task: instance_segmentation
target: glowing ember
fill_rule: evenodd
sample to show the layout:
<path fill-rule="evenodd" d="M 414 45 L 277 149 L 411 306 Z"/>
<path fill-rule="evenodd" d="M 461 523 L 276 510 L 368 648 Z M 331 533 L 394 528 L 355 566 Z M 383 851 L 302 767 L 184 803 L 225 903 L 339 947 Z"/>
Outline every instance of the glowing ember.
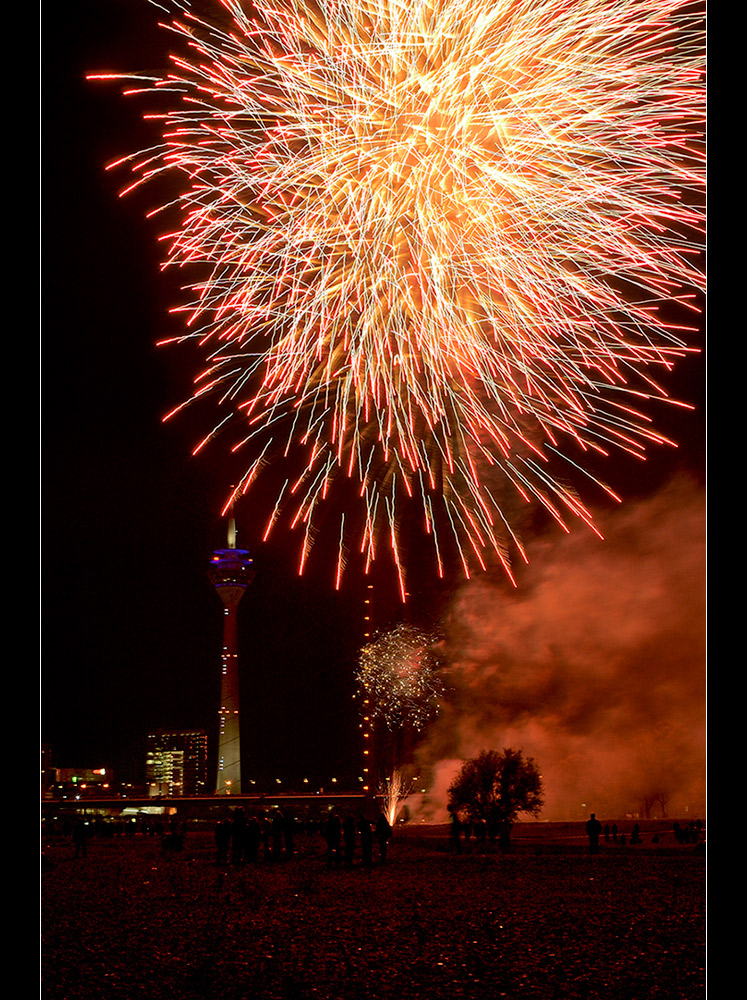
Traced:
<path fill-rule="evenodd" d="M 442 570 L 452 547 L 466 574 L 494 553 L 508 569 L 508 545 L 518 543 L 507 517 L 513 498 L 539 501 L 556 517 L 591 518 L 574 492 L 555 479 L 548 463 L 563 460 L 583 470 L 585 453 L 620 448 L 641 456 L 648 443 L 662 441 L 638 407 L 667 393 L 655 383 L 686 350 L 683 331 L 661 307 L 672 300 L 689 309 L 701 279 L 696 263 L 702 214 L 697 191 L 704 178 L 698 131 L 703 102 L 701 26 L 697 9 L 681 0 L 262 0 L 222 0 L 211 24 L 194 16 L 188 4 L 173 1 L 178 13 L 169 29 L 185 50 L 166 77 L 144 83 L 163 107 L 163 144 L 129 159 L 138 185 L 163 172 L 180 177 L 180 218 L 171 234 L 167 264 L 197 266 L 183 339 L 197 341 L 208 357 L 192 399 L 214 398 L 220 414 L 203 444 L 232 422 L 250 458 L 235 495 L 248 491 L 268 461 L 299 460 L 272 509 L 267 531 L 281 512 L 303 531 L 301 569 L 312 543 L 320 506 L 338 476 L 356 482 L 363 516 L 340 519 L 338 581 L 353 541 L 371 561 L 383 526 L 402 574 L 402 548 L 398 533 L 406 509 L 419 507 Z"/>

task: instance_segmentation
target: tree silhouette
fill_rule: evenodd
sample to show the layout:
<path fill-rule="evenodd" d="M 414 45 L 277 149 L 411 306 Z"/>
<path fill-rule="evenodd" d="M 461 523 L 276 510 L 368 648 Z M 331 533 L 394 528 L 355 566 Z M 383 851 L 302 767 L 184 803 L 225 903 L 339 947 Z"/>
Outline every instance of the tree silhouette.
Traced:
<path fill-rule="evenodd" d="M 449 809 L 471 822 L 485 823 L 490 837 L 499 836 L 502 848 L 509 845 L 511 827 L 519 813 L 539 814 L 543 805 L 541 776 L 533 757 L 524 758 L 522 750 L 504 748 L 503 752 L 484 750 L 475 758 L 465 762 L 449 789 Z"/>

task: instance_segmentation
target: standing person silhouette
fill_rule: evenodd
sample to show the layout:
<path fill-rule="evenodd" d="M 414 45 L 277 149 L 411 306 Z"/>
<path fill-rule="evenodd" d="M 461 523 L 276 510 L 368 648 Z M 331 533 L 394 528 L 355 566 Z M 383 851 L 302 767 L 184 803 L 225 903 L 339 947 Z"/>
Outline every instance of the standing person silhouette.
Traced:
<path fill-rule="evenodd" d="M 450 842 L 457 854 L 461 853 L 462 848 L 461 841 L 461 837 L 462 825 L 459 819 L 458 813 L 455 809 L 451 808 L 449 810 L 451 816 L 450 823 Z"/>
<path fill-rule="evenodd" d="M 86 857 L 87 853 L 88 828 L 84 818 L 78 818 L 73 828 L 72 840 L 75 847 L 75 858 Z"/>
<path fill-rule="evenodd" d="M 327 845 L 327 868 L 339 867 L 342 835 L 342 823 L 338 813 L 330 813 L 325 826 L 324 834 Z"/>
<path fill-rule="evenodd" d="M 379 857 L 380 863 L 385 863 L 387 854 L 387 845 L 392 836 L 392 829 L 383 811 L 377 819 L 375 830 L 375 835 L 379 845 Z"/>
<path fill-rule="evenodd" d="M 357 829 L 360 836 L 362 860 L 364 867 L 368 867 L 372 866 L 373 835 L 370 821 L 361 813 L 358 822 Z"/>
<path fill-rule="evenodd" d="M 602 829 L 602 825 L 596 818 L 595 813 L 591 813 L 590 818 L 586 824 L 586 832 L 588 836 L 590 853 L 598 853 L 599 847 L 599 840 Z"/>
<path fill-rule="evenodd" d="M 344 844 L 344 859 L 345 867 L 353 867 L 356 843 L 356 825 L 354 817 L 347 813 L 342 824 L 342 833 Z"/>

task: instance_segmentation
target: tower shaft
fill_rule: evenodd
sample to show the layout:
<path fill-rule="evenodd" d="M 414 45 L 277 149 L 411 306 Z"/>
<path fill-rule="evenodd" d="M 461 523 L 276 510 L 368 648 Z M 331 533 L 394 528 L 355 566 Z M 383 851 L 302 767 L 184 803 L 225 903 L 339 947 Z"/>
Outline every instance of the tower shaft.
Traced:
<path fill-rule="evenodd" d="M 240 739 L 238 633 L 237 622 L 237 608 L 246 588 L 224 586 L 217 589 L 224 604 L 224 619 L 221 682 L 221 692 L 219 712 L 218 752 L 216 791 L 236 794 L 241 792 L 241 762 Z"/>
<path fill-rule="evenodd" d="M 221 691 L 218 726 L 218 752 L 216 786 L 216 794 L 237 794 L 241 792 L 241 763 L 240 730 L 238 617 L 238 606 L 253 577 L 252 561 L 248 551 L 235 548 L 235 523 L 232 517 L 229 523 L 228 548 L 217 550 L 213 553 L 209 575 L 215 589 L 223 604 L 224 614 L 223 642 L 221 668 Z"/>

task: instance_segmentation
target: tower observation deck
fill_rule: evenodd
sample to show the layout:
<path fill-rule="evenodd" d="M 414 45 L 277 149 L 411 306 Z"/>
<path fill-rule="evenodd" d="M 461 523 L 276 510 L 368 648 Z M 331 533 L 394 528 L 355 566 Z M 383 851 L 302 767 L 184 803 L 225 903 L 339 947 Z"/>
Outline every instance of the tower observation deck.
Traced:
<path fill-rule="evenodd" d="M 223 604 L 224 620 L 218 736 L 218 756 L 216 786 L 216 794 L 237 794 L 241 792 L 241 771 L 237 608 L 254 575 L 251 556 L 248 551 L 236 547 L 236 522 L 232 516 L 229 520 L 227 548 L 214 550 L 208 574 L 210 579 Z"/>

